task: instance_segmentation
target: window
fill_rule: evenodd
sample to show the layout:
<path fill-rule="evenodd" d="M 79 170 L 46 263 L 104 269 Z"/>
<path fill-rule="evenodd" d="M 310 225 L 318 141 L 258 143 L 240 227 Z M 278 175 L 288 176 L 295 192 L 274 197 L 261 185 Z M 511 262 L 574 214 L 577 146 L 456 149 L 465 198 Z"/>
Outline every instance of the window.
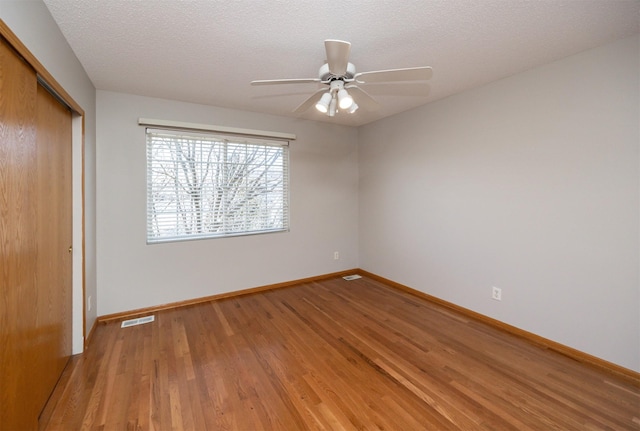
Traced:
<path fill-rule="evenodd" d="M 241 137 L 230 135 L 174 130 L 147 129 L 147 243 L 241 235 L 285 231 L 289 230 L 288 186 L 288 142 L 273 140 Z"/>

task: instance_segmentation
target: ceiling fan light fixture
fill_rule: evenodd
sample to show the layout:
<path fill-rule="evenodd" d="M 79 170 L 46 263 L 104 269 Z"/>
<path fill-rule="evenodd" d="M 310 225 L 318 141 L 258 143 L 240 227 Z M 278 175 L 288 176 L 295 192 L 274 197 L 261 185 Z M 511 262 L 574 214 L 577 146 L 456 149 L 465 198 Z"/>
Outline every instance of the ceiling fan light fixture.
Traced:
<path fill-rule="evenodd" d="M 348 107 L 347 112 L 351 114 L 356 112 L 359 107 L 354 101 L 349 108 Z"/>
<path fill-rule="evenodd" d="M 319 101 L 317 102 L 315 106 L 318 111 L 322 113 L 327 113 L 329 110 L 329 106 L 332 100 L 332 95 L 328 92 L 323 94 Z"/>
<path fill-rule="evenodd" d="M 337 92 L 339 108 L 342 109 L 346 110 L 350 108 L 353 104 L 354 103 L 353 99 L 349 93 L 343 88 Z"/>

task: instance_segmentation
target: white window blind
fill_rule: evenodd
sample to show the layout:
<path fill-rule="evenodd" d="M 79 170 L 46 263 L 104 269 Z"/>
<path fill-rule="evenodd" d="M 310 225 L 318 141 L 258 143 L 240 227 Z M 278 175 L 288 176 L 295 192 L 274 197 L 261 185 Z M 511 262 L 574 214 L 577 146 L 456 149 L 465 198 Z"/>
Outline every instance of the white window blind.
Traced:
<path fill-rule="evenodd" d="M 147 152 L 147 243 L 288 231 L 289 227 L 289 165 L 288 142 L 276 140 L 177 130 L 169 130 L 146 128 Z"/>

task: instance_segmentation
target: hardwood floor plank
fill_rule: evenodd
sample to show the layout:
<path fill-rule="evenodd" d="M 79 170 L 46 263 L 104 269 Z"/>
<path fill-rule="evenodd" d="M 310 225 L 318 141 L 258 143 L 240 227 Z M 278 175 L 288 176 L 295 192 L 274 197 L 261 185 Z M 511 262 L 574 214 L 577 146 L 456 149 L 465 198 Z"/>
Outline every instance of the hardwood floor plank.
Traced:
<path fill-rule="evenodd" d="M 98 326 L 87 351 L 67 368 L 64 387 L 57 388 L 47 430 L 167 430 L 407 430 L 422 429 L 455 430 L 640 430 L 640 389 L 619 378 L 590 367 L 429 302 L 365 277 L 349 282 L 336 278 L 158 312 L 153 323 L 121 329 L 116 322 Z"/>

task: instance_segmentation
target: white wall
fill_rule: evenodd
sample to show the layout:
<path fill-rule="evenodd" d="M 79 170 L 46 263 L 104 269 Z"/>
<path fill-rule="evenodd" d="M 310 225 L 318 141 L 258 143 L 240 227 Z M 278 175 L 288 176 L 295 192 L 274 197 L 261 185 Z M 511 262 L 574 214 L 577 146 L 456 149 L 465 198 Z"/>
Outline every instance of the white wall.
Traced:
<path fill-rule="evenodd" d="M 82 314 L 83 299 L 82 294 L 82 214 L 84 210 L 85 218 L 85 234 L 86 296 L 96 297 L 95 247 L 95 89 L 46 7 L 40 0 L 0 0 L 0 17 L 47 70 L 82 108 L 85 112 L 84 168 L 86 193 L 84 209 L 82 204 L 82 156 L 81 121 L 74 119 L 73 132 L 73 232 L 74 238 L 73 281 L 73 354 L 83 351 Z M 96 318 L 96 307 L 86 312 L 86 327 L 89 332 Z"/>
<path fill-rule="evenodd" d="M 640 371 L 639 186 L 639 49 L 638 36 L 576 55 L 366 126 L 359 130 L 360 207 L 359 232 L 360 266 L 366 270 L 507 323 L 634 370 Z M 503 301 L 491 300 L 491 285 L 503 289 Z"/>
<path fill-rule="evenodd" d="M 309 277 L 357 267 L 357 130 L 352 128 L 206 106 L 110 92 L 97 91 L 97 140 L 98 314 L 103 315 Z M 151 245 L 146 245 L 146 180 L 145 129 L 136 123 L 139 117 L 294 133 L 298 138 L 290 144 L 291 185 L 290 190 L 291 232 Z M 340 260 L 333 260 L 333 251 L 340 251 Z"/>

